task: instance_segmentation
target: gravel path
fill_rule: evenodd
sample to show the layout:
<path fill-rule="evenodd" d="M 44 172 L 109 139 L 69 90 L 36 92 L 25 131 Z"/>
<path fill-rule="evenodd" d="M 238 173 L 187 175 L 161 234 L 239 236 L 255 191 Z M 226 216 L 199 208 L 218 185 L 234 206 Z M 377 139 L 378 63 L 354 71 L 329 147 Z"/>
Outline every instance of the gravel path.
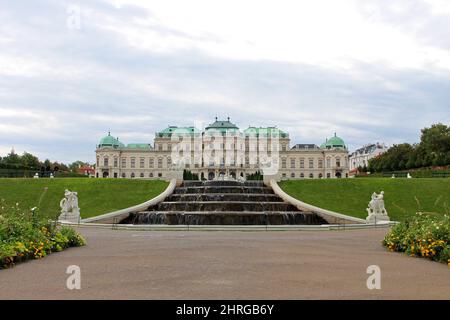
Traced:
<path fill-rule="evenodd" d="M 412 258 L 403 254 L 387 252 L 379 243 L 388 230 L 382 229 L 337 231 L 273 232 L 214 232 L 196 231 L 160 232 L 119 231 L 83 228 L 79 231 L 87 238 L 88 246 L 50 255 L 43 260 L 26 262 L 8 270 L 0 270 L 0 299 L 450 299 L 450 269 L 446 265 L 418 258 Z M 381 290 L 368 290 L 366 286 L 368 265 L 379 265 L 382 273 Z M 68 276 L 65 272 L 69 265 L 81 266 L 81 290 L 68 290 L 65 284 Z"/>

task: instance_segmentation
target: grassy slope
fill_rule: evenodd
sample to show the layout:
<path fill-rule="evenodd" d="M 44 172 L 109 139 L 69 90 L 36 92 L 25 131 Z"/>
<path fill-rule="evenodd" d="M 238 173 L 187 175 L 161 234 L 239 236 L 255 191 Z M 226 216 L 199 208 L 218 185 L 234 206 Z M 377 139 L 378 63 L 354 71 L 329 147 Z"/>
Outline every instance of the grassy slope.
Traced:
<path fill-rule="evenodd" d="M 373 192 L 385 191 L 385 198 L 386 208 L 391 219 L 400 221 L 418 211 L 446 213 L 450 211 L 450 179 L 439 179 L 437 178 L 421 179 L 359 178 L 357 179 L 339 179 L 286 181 L 281 183 L 282 189 L 296 198 L 308 203 L 327 209 L 362 218 L 367 216 L 366 208 Z"/>
<path fill-rule="evenodd" d="M 112 179 L 65 178 L 61 179 L 0 179 L 0 199 L 6 200 L 8 205 L 18 203 L 24 208 L 31 208 L 38 205 L 40 197 L 42 196 L 39 213 L 52 218 L 58 215 L 60 210 L 59 203 L 64 196 L 64 190 L 67 189 L 78 192 L 79 204 L 81 211 L 81 216 L 85 218 L 124 208 L 141 203 L 156 196 L 160 193 L 167 187 L 168 183 L 162 181 L 140 180 Z M 43 192 L 47 186 L 49 190 Z"/>

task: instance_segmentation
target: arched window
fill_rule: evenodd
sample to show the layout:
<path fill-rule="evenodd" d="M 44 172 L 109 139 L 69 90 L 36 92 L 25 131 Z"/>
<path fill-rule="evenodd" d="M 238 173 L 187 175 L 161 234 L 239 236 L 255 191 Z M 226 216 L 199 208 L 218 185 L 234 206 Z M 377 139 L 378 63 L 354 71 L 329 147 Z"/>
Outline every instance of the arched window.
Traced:
<path fill-rule="evenodd" d="M 301 173 L 300 176 L 300 178 L 304 178 L 304 173 Z"/>
<path fill-rule="evenodd" d="M 153 178 L 153 173 L 149 173 L 149 177 L 152 178 Z"/>
<path fill-rule="evenodd" d="M 314 178 L 314 177 L 313 173 L 310 173 L 309 178 L 312 178 L 310 179 Z"/>
<path fill-rule="evenodd" d="M 140 178 L 144 178 L 144 173 L 140 173 Z"/>
<path fill-rule="evenodd" d="M 131 178 L 135 178 L 135 173 L 133 173 L 135 172 L 131 173 Z"/>
<path fill-rule="evenodd" d="M 321 178 L 319 179 L 323 178 L 322 172 L 321 174 L 320 172 L 318 177 Z"/>
<path fill-rule="evenodd" d="M 295 173 L 291 173 L 291 178 L 295 178 Z"/>
<path fill-rule="evenodd" d="M 122 178 L 126 178 L 126 174 L 124 173 L 122 173 Z"/>

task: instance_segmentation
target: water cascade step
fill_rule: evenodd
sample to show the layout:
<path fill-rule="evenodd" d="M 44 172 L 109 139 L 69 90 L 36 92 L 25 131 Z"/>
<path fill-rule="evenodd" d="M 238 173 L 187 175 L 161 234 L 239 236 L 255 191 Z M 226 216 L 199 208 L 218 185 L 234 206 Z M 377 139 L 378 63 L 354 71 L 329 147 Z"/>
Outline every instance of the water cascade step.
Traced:
<path fill-rule="evenodd" d="M 150 207 L 145 211 L 132 213 L 120 223 L 127 224 L 154 224 L 177 225 L 296 225 L 303 224 L 314 225 L 327 223 L 324 219 L 312 212 L 301 211 L 294 206 L 285 202 L 273 192 L 271 188 L 264 185 L 262 181 L 248 181 L 244 182 L 232 181 L 186 181 L 174 190 L 173 194 L 157 205 Z"/>

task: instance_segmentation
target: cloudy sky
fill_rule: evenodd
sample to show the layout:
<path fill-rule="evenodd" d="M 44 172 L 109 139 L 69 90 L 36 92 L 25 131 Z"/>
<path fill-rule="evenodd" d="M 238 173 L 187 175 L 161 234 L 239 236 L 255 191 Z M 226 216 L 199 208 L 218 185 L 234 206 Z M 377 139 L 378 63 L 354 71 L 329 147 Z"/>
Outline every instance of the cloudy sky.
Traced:
<path fill-rule="evenodd" d="M 154 133 L 169 125 L 209 124 L 216 117 L 228 117 L 240 127 L 276 125 L 290 133 L 292 143 L 321 143 L 336 131 L 352 149 L 369 142 L 383 141 L 390 144 L 419 141 L 419 129 L 437 122 L 450 123 L 450 1 L 444 0 L 316 0 L 312 1 L 258 0 L 179 0 L 81 0 L 77 1 L 45 0 L 0 0 L 0 155 L 4 155 L 13 147 L 19 152 L 27 151 L 52 160 L 71 162 L 78 159 L 94 162 L 95 145 L 109 130 L 125 143 L 153 141 Z"/>

